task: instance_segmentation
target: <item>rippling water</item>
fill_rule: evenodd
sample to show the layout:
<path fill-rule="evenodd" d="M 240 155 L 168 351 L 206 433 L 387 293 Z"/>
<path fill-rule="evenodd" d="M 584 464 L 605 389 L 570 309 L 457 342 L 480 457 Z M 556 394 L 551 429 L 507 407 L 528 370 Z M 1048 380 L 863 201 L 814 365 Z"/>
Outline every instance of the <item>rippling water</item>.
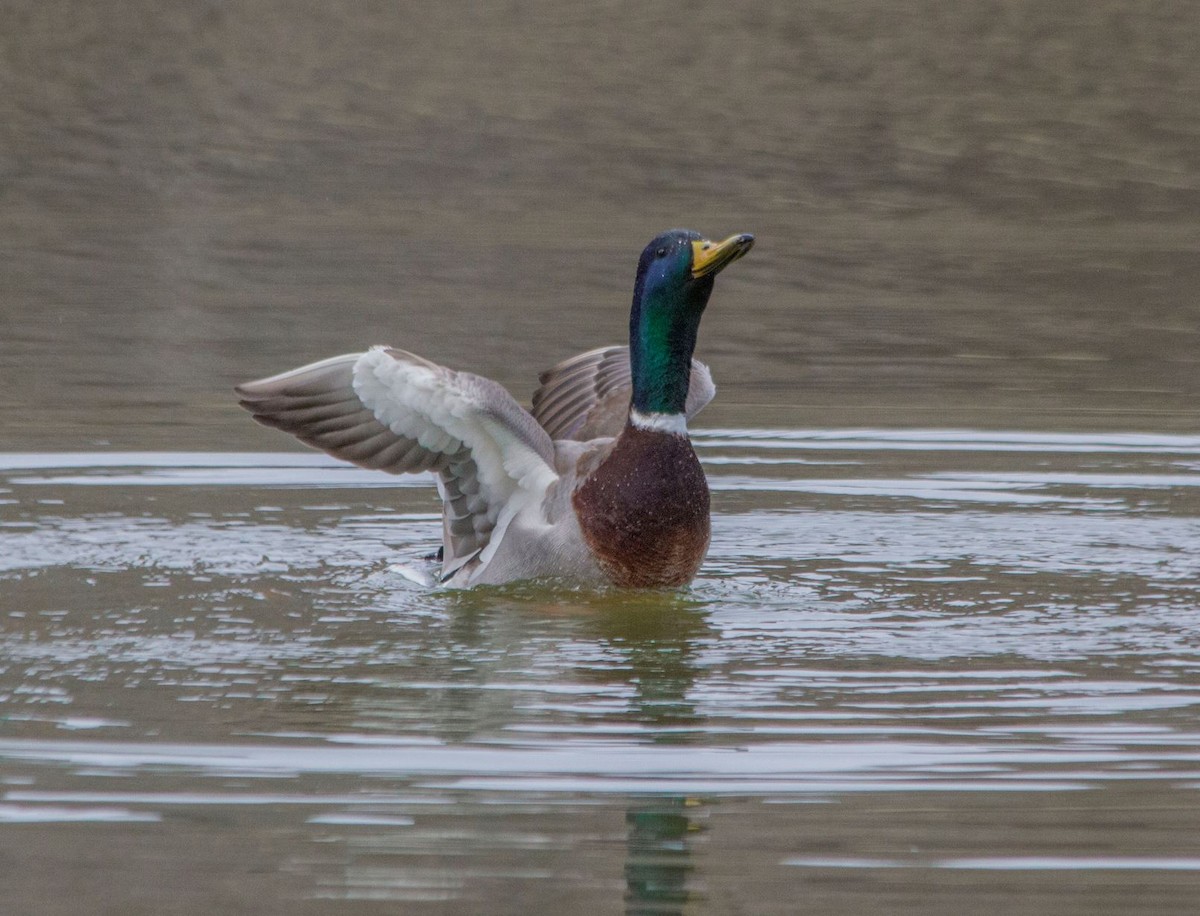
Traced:
<path fill-rule="evenodd" d="M 343 0 L 68 4 L 16 0 L 0 28 L 0 889 L 3 916 L 352 916 L 483 913 L 1042 915 L 1193 914 L 1200 899 L 1200 436 L 1200 327 L 1198 6 L 1182 2 L 894 4 L 883 0 L 668 4 L 368 4 Z M 757 235 L 754 253 L 721 277 L 699 339 L 720 390 L 696 442 L 714 486 L 714 542 L 701 578 L 681 594 L 592 593 L 530 585 L 456 593 L 420 585 L 438 527 L 432 488 L 288 451 L 235 407 L 232 384 L 380 342 L 489 376 L 527 398 L 541 367 L 624 336 L 637 250 L 669 225 Z"/>
<path fill-rule="evenodd" d="M 31 896 L 65 865 L 103 870 L 121 907 L 162 903 L 153 888 L 129 878 L 153 868 L 173 894 L 213 897 L 212 873 L 237 875 L 230 900 L 262 894 L 265 912 L 322 912 L 331 899 L 374 912 L 556 912 L 562 899 L 601 912 L 959 912 L 965 888 L 997 912 L 1186 912 L 1200 888 L 1200 578 L 1200 436 L 940 431 L 713 429 L 695 437 L 714 488 L 714 543 L 700 579 L 684 593 L 585 592 L 530 584 L 460 593 L 417 583 L 438 528 L 429 481 L 364 472 L 316 455 L 289 453 L 33 453 L 0 455 L 0 586 L 4 593 L 0 824 L 8 867 L 22 869 Z"/>

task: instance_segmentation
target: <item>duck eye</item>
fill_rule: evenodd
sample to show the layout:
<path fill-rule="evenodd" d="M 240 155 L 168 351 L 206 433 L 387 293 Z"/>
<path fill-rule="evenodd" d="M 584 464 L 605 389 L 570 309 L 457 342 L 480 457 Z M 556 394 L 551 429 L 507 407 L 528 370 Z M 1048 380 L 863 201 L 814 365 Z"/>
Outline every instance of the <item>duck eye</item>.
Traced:
<path fill-rule="evenodd" d="M 658 248 L 656 252 L 656 256 L 660 258 L 665 256 L 667 252 L 666 246 Z"/>

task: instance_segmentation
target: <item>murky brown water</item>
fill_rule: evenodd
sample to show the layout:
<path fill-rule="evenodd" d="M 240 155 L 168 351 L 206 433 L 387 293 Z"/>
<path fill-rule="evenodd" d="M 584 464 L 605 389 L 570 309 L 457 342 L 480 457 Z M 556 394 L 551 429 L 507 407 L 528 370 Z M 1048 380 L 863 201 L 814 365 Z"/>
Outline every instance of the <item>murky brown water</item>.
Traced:
<path fill-rule="evenodd" d="M 8 4 L 0 37 L 0 896 L 15 914 L 636 913 L 1188 913 L 1200 896 L 1200 438 L 1197 434 L 1200 169 L 1200 16 L 1191 5 L 898 4 L 594 5 L 575 11 L 511 3 L 423 9 L 335 1 L 310 8 L 264 0 L 239 4 Z M 650 236 L 672 225 L 757 235 L 755 251 L 719 281 L 699 346 L 721 389 L 696 438 L 714 489 L 714 548 L 696 587 L 674 597 L 573 593 L 530 586 L 461 594 L 427 591 L 405 577 L 437 535 L 430 487 L 337 467 L 252 424 L 231 400 L 232 383 L 380 341 L 494 376 L 525 397 L 541 367 L 624 334 L 635 255 Z"/>

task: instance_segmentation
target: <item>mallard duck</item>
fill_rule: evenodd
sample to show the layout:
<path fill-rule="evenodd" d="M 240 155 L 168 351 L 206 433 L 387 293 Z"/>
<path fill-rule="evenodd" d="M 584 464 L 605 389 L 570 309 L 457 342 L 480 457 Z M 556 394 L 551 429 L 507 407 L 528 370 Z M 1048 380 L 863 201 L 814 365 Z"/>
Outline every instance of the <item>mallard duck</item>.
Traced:
<path fill-rule="evenodd" d="M 628 587 L 668 587 L 688 584 L 698 572 L 710 539 L 710 501 L 707 481 L 688 437 L 687 422 L 716 394 L 708 368 L 693 359 L 699 323 L 719 271 L 751 250 L 753 236 L 741 233 L 715 243 L 685 229 L 657 235 L 644 249 L 638 262 L 630 320 L 629 347 L 611 346 L 585 352 L 543 373 L 528 412 L 501 385 L 487 378 L 446 368 L 409 352 L 384 346 L 328 359 L 236 388 L 241 403 L 260 423 L 289 432 L 306 444 L 363 467 L 395 473 L 434 471 L 443 505 L 442 583 L 455 588 L 539 578 Z"/>

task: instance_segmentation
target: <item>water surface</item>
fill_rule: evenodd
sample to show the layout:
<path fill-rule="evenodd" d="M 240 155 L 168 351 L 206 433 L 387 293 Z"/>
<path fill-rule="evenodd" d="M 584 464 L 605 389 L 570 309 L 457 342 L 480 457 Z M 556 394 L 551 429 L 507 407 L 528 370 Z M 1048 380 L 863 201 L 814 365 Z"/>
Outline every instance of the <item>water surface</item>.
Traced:
<path fill-rule="evenodd" d="M 714 488 L 714 537 L 709 559 L 694 587 L 678 593 L 593 592 L 533 584 L 461 592 L 427 588 L 411 580 L 437 535 L 436 505 L 427 479 L 391 478 L 304 453 L 24 453 L 0 455 L 0 582 L 4 588 L 0 830 L 29 912 L 68 912 L 52 876 L 86 866 L 118 911 L 177 897 L 221 901 L 214 875 L 236 882 L 225 906 L 237 913 L 248 895 L 267 901 L 261 912 L 326 912 L 331 900 L 364 912 L 556 912 L 564 899 L 600 912 L 860 912 L 885 895 L 891 912 L 955 912 L 966 888 L 997 912 L 1184 912 L 1200 887 L 1200 580 L 1200 437 L 1139 434 L 1038 434 L 950 431 L 704 429 L 695 438 Z M 162 876 L 153 887 L 134 878 L 148 868 Z"/>

